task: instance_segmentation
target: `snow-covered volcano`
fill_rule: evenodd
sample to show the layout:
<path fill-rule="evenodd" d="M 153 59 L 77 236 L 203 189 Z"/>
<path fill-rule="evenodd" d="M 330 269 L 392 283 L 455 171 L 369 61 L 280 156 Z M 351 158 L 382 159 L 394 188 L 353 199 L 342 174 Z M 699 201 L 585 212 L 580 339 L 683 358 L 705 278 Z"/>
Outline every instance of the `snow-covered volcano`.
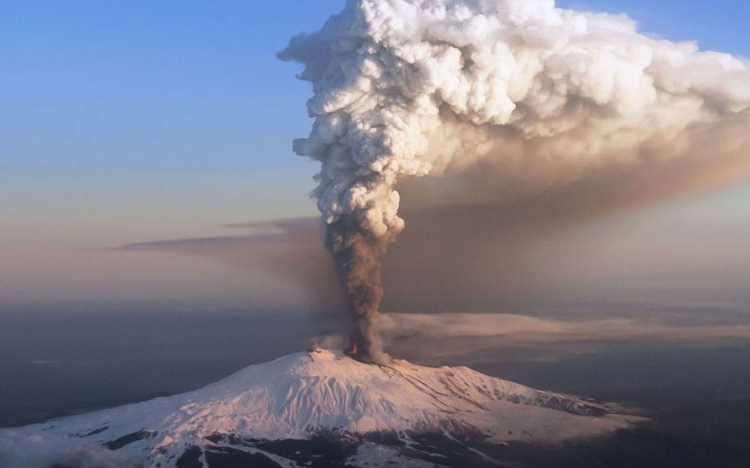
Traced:
<path fill-rule="evenodd" d="M 0 466 L 11 468 L 20 467 L 135 466 L 177 468 L 228 466 L 297 467 L 327 460 L 322 466 L 357 466 L 390 462 L 403 466 L 434 466 L 416 442 L 418 434 L 440 434 L 455 441 L 471 437 L 494 443 L 513 441 L 551 441 L 602 434 L 630 425 L 632 418 L 614 413 L 611 408 L 565 395 L 544 392 L 481 374 L 466 367 L 428 368 L 397 360 L 390 367 L 363 363 L 337 352 L 320 349 L 289 355 L 267 363 L 250 366 L 225 379 L 195 391 L 15 429 L 0 430 Z"/>

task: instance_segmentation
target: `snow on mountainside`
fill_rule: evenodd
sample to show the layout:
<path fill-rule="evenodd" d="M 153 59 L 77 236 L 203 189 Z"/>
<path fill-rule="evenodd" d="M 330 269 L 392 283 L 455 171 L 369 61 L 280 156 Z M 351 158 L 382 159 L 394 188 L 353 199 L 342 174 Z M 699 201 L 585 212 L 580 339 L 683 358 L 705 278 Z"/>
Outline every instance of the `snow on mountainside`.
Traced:
<path fill-rule="evenodd" d="M 474 432 L 494 442 L 518 440 L 551 441 L 606 433 L 629 425 L 632 418 L 610 413 L 607 407 L 583 401 L 574 397 L 539 391 L 517 384 L 484 375 L 465 367 L 428 368 L 401 361 L 385 366 L 363 363 L 339 353 L 319 349 L 290 355 L 267 363 L 251 366 L 223 380 L 192 392 L 19 428 L 0 430 L 0 466 L 12 468 L 20 467 L 69 466 L 131 466 L 166 467 L 210 466 L 209 453 L 200 447 L 214 447 L 225 456 L 231 444 L 236 455 L 262 457 L 267 464 L 256 462 L 257 466 L 298 466 L 295 462 L 246 441 L 309 439 L 323 433 L 350 436 L 354 434 L 395 434 L 396 439 L 408 432 L 440 431 L 445 434 Z M 352 466 L 379 452 L 371 447 L 367 454 L 362 447 L 345 462 Z"/>

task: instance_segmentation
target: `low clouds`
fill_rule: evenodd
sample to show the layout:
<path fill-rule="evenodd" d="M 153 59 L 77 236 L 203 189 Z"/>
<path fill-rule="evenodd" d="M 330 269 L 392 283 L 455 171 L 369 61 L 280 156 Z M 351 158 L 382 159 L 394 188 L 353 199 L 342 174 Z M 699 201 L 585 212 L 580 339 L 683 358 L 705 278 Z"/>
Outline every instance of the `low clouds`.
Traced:
<path fill-rule="evenodd" d="M 593 313 L 590 318 L 571 321 L 565 321 L 510 314 L 443 313 L 439 314 L 385 314 L 379 323 L 379 327 L 384 337 L 393 343 L 395 348 L 410 356 L 435 362 L 440 362 L 484 350 L 492 350 L 492 355 L 486 359 L 502 359 L 503 350 L 522 348 L 554 349 L 554 354 L 547 355 L 547 359 L 559 359 L 571 354 L 594 352 L 601 344 L 627 343 L 632 346 L 640 343 L 657 342 L 662 346 L 687 345 L 693 346 L 713 343 L 717 340 L 750 339 L 750 325 L 678 325 L 665 323 L 658 319 L 641 318 L 637 319 L 597 319 Z"/>
<path fill-rule="evenodd" d="M 80 468 L 138 468 L 138 464 L 132 457 L 117 451 L 110 450 L 98 444 L 82 441 L 75 444 L 70 444 L 70 438 L 57 435 L 40 433 L 29 435 L 7 430 L 0 437 L 0 464 L 5 468 L 32 468 L 54 466 L 68 466 Z"/>

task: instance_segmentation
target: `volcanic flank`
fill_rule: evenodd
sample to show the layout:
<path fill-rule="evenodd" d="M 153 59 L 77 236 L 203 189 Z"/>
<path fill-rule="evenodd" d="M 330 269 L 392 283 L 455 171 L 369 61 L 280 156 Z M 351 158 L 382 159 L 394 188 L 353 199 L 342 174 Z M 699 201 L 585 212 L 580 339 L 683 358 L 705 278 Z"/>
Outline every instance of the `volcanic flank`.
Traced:
<path fill-rule="evenodd" d="M 103 466 L 172 467 L 256 466 L 293 467 L 304 465 L 304 457 L 326 461 L 322 466 L 362 466 L 367 462 L 391 460 L 401 466 L 427 466 L 436 449 L 420 448 L 418 440 L 429 433 L 459 441 L 477 440 L 493 444 L 511 441 L 553 441 L 602 434 L 631 425 L 634 418 L 616 414 L 606 406 L 583 401 L 575 397 L 540 391 L 484 375 L 464 367 L 428 368 L 397 360 L 389 366 L 362 363 L 341 353 L 317 349 L 283 357 L 274 361 L 249 367 L 223 380 L 192 392 L 20 428 L 0 430 L 0 465 L 7 468 Z"/>

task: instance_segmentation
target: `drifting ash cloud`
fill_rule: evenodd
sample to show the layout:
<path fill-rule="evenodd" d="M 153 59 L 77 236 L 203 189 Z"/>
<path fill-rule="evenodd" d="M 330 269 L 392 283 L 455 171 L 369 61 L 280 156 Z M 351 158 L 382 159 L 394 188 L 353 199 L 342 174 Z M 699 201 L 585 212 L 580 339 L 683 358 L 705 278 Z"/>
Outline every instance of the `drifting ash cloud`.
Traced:
<path fill-rule="evenodd" d="M 300 78 L 312 82 L 313 96 L 306 107 L 315 120 L 309 138 L 294 141 L 295 152 L 322 162 L 315 193 L 326 229 L 325 242 L 333 257 L 353 317 L 358 321 L 351 334 L 363 347 L 363 359 L 388 360 L 374 326 L 383 296 L 381 257 L 406 224 L 399 213 L 402 184 L 406 203 L 422 207 L 502 205 L 574 187 L 590 187 L 607 180 L 616 187 L 610 204 L 597 191 L 572 192 L 571 197 L 594 213 L 604 207 L 637 205 L 720 184 L 744 174 L 750 164 L 748 132 L 750 125 L 750 68 L 745 61 L 726 54 L 699 51 L 695 43 L 675 43 L 642 35 L 628 17 L 560 9 L 550 0 L 349 0 L 341 13 L 330 18 L 319 32 L 296 36 L 279 56 L 305 65 Z"/>

